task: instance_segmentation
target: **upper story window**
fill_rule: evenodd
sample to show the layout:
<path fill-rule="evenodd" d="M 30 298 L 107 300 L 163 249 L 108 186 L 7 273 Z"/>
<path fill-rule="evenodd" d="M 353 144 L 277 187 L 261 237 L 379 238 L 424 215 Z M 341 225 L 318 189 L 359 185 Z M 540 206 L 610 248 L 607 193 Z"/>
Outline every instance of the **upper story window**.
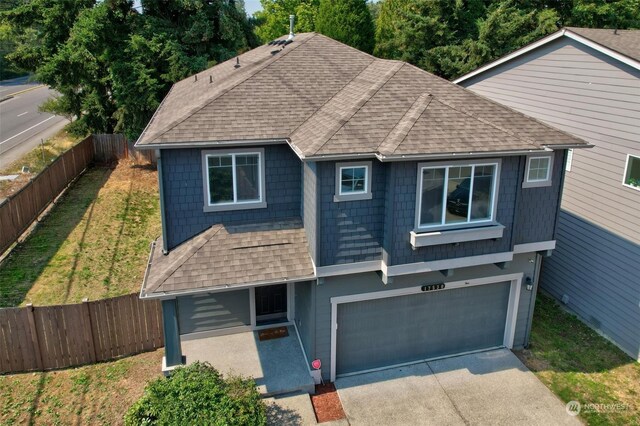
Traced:
<path fill-rule="evenodd" d="M 372 162 L 362 162 L 336 163 L 336 188 L 334 197 L 334 201 L 364 200 L 372 198 L 371 187 L 371 176 Z"/>
<path fill-rule="evenodd" d="M 552 175 L 553 155 L 542 155 L 540 156 L 531 156 L 527 157 L 527 165 L 525 173 L 525 179 L 523 183 L 523 188 L 550 186 L 552 183 Z"/>
<path fill-rule="evenodd" d="M 264 149 L 240 149 L 231 151 L 225 150 L 212 150 L 203 152 L 205 211 L 218 211 L 266 207 L 265 197 L 264 158 Z"/>
<path fill-rule="evenodd" d="M 628 155 L 625 169 L 623 185 L 639 190 L 640 190 L 640 157 Z"/>
<path fill-rule="evenodd" d="M 455 228 L 467 227 L 494 222 L 496 209 L 499 171 L 500 162 L 494 160 L 476 162 L 472 164 L 459 164 L 451 165 L 427 163 L 420 164 L 418 168 L 418 190 L 416 216 L 416 228 L 420 230 Z"/>

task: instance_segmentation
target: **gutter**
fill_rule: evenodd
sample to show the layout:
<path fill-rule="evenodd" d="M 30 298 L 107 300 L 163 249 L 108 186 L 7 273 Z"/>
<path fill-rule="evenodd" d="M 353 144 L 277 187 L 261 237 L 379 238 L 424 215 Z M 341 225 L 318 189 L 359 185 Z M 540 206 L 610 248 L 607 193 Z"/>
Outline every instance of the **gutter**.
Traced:
<path fill-rule="evenodd" d="M 382 162 L 399 161 L 413 161 L 418 160 L 441 159 L 468 158 L 504 156 L 517 156 L 540 152 L 548 152 L 553 150 L 549 148 L 542 149 L 515 150 L 497 151 L 469 152 L 457 153 L 453 152 L 449 153 L 421 154 L 399 155 L 393 155 L 387 156 L 380 154 L 375 155 L 378 160 Z"/>
<path fill-rule="evenodd" d="M 141 150 L 160 149 L 200 148 L 233 146 L 256 145 L 262 145 L 285 144 L 289 142 L 285 139 L 256 139 L 254 140 L 232 140 L 210 141 L 198 141 L 183 143 L 161 143 L 136 145 L 136 148 Z"/>

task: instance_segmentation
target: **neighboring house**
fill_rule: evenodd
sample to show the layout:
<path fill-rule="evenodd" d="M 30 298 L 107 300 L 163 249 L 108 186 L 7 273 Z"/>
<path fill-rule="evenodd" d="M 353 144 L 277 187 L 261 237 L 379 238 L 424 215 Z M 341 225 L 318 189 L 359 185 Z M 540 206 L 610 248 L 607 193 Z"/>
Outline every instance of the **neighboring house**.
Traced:
<path fill-rule="evenodd" d="M 498 347 L 522 348 L 528 341 L 540 259 L 555 247 L 554 238 L 567 149 L 587 147 L 587 143 L 403 62 L 378 59 L 319 34 L 297 34 L 291 43 L 279 39 L 175 84 L 136 143 L 137 148 L 157 150 L 163 235 L 153 246 L 140 297 L 162 299 L 165 337 L 165 369 L 184 362 L 181 342 L 284 324 L 296 328 L 307 360 L 321 359 L 324 378 L 438 357 Z"/>
<path fill-rule="evenodd" d="M 540 286 L 563 302 L 593 327 L 604 334 L 635 359 L 640 359 L 640 196 L 640 30 L 624 30 L 565 28 L 458 79 L 457 83 L 479 94 L 515 109 L 594 144 L 594 149 L 571 152 L 568 163 L 557 236 L 557 248 L 552 257 L 544 260 Z"/>

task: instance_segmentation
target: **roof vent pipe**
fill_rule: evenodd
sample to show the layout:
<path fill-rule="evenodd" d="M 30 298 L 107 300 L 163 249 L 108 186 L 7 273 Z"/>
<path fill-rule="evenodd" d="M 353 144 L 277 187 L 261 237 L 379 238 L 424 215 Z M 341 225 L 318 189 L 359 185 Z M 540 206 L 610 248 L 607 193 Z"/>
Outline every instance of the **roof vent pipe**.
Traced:
<path fill-rule="evenodd" d="M 293 40 L 294 36 L 294 30 L 295 14 L 294 16 L 293 14 L 289 16 L 290 22 L 290 32 L 287 41 L 289 41 Z"/>

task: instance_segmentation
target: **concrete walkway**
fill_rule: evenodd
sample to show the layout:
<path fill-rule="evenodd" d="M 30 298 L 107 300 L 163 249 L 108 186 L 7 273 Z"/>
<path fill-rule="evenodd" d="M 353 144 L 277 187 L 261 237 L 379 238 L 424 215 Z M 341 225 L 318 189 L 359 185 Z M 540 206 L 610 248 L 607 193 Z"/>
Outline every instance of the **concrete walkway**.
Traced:
<path fill-rule="evenodd" d="M 344 410 L 351 425 L 451 425 L 581 425 L 578 419 L 567 414 L 564 404 L 553 394 L 507 349 L 503 349 L 417 364 L 337 379 L 336 385 Z"/>
<path fill-rule="evenodd" d="M 289 335 L 285 337 L 263 341 L 259 341 L 257 332 L 249 332 L 181 341 L 182 349 L 188 365 L 196 360 L 208 362 L 226 376 L 232 374 L 253 377 L 256 382 L 259 392 L 265 397 L 302 391 L 308 393 L 314 393 L 314 383 L 311 377 L 294 326 L 288 326 Z"/>

